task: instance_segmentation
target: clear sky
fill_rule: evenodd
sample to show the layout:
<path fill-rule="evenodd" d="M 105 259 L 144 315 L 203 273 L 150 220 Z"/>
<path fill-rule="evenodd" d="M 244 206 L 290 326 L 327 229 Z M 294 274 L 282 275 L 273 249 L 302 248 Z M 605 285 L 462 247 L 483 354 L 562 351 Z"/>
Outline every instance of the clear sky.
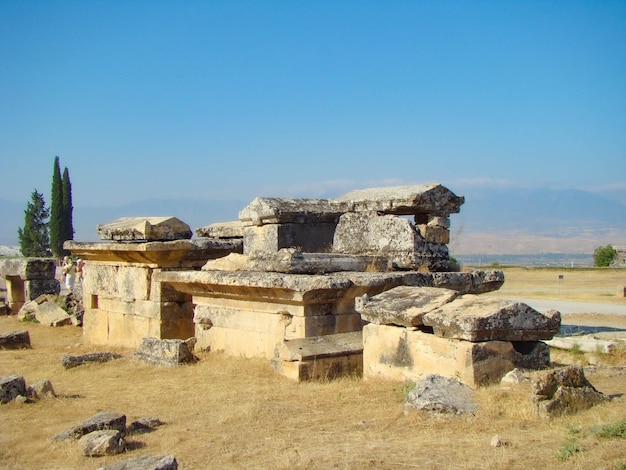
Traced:
<path fill-rule="evenodd" d="M 0 199 L 27 202 L 34 187 L 49 198 L 54 156 L 69 168 L 75 206 L 110 205 L 151 198 L 216 198 L 249 200 L 256 196 L 331 197 L 355 188 L 438 181 L 457 193 L 470 184 L 499 184 L 538 187 L 592 189 L 626 184 L 626 3 L 622 1 L 416 1 L 182 1 L 0 0 Z"/>

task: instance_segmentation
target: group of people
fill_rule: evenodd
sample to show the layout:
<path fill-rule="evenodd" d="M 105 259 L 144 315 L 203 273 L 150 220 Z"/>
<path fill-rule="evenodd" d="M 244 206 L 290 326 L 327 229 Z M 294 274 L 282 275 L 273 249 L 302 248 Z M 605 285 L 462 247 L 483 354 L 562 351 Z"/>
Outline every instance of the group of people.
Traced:
<path fill-rule="evenodd" d="M 79 258 L 75 262 L 69 256 L 65 256 L 63 261 L 62 270 L 64 277 L 65 281 L 65 285 L 68 290 L 72 291 L 77 280 L 81 283 L 84 273 L 84 261 Z"/>

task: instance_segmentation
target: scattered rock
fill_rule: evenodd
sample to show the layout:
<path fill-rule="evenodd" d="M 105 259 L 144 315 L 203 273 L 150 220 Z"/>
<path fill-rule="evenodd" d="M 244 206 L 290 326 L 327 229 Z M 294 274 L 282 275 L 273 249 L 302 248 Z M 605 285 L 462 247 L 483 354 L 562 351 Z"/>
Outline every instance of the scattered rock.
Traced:
<path fill-rule="evenodd" d="M 540 416 L 549 417 L 571 414 L 587 409 L 597 404 L 609 401 L 608 397 L 594 388 L 585 377 L 582 366 L 575 365 L 549 371 L 534 379 L 532 383 L 532 396 L 536 411 Z"/>
<path fill-rule="evenodd" d="M 34 399 L 48 398 L 52 398 L 57 397 L 51 382 L 48 380 L 41 380 L 28 387 L 27 392 L 28 396 Z"/>
<path fill-rule="evenodd" d="M 54 326 L 61 326 L 71 324 L 71 319 L 67 312 L 55 303 L 57 296 L 49 295 L 43 295 L 32 301 L 26 303 L 18 312 L 18 319 L 21 321 L 30 321 L 35 320 L 43 325 Z"/>
<path fill-rule="evenodd" d="M 157 418 L 150 418 L 142 418 L 132 422 L 127 429 L 127 434 L 135 434 L 148 433 L 154 431 L 154 428 L 165 424 Z"/>
<path fill-rule="evenodd" d="M 31 347 L 29 332 L 26 330 L 22 330 L 20 331 L 15 331 L 3 334 L 0 334 L 0 349 L 26 349 Z"/>
<path fill-rule="evenodd" d="M 58 441 L 75 440 L 94 431 L 101 430 L 116 430 L 125 435 L 126 425 L 126 417 L 125 415 L 113 412 L 100 412 L 84 421 L 84 422 L 65 431 L 54 436 L 52 440 Z"/>
<path fill-rule="evenodd" d="M 63 355 L 61 361 L 64 368 L 67 369 L 77 367 L 90 362 L 97 362 L 102 363 L 106 362 L 123 357 L 122 355 L 108 352 L 97 352 L 81 355 L 76 356 L 68 355 Z"/>
<path fill-rule="evenodd" d="M 457 380 L 436 375 L 429 375 L 416 384 L 414 388 L 407 396 L 404 406 L 405 410 L 408 408 L 413 408 L 437 414 L 460 414 L 467 413 L 474 414 L 478 408 L 473 401 L 472 392 L 470 388 Z"/>
<path fill-rule="evenodd" d="M 98 468 L 97 470 L 178 470 L 178 465 L 174 456 L 170 455 L 165 456 L 146 456 L 128 459 L 124 461 Z"/>
<path fill-rule="evenodd" d="M 525 375 L 517 368 L 515 368 L 503 376 L 501 380 L 501 384 L 519 384 L 527 379 Z"/>
<path fill-rule="evenodd" d="M 26 397 L 26 386 L 24 377 L 16 375 L 0 377 L 0 403 L 4 404 L 16 399 L 19 396 Z"/>
<path fill-rule="evenodd" d="M 79 439 L 78 444 L 82 454 L 89 457 L 95 457 L 118 454 L 124 452 L 125 448 L 125 441 L 123 437 L 123 434 L 116 430 L 100 430 L 89 433 L 83 436 Z"/>
<path fill-rule="evenodd" d="M 144 338 L 137 352 L 132 355 L 145 362 L 157 365 L 170 366 L 174 366 L 185 363 L 192 363 L 198 360 L 192 353 L 195 342 L 195 338 L 191 338 L 185 341 L 177 339 Z"/>

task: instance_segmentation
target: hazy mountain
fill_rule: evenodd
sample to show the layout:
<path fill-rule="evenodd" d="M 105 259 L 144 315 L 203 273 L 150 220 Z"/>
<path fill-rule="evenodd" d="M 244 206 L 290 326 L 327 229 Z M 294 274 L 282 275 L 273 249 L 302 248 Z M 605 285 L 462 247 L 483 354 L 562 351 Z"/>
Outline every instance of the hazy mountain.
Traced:
<path fill-rule="evenodd" d="M 482 188 L 456 192 L 465 196 L 466 202 L 461 208 L 461 213 L 452 215 L 451 239 L 450 248 L 453 254 L 494 253 L 522 254 L 527 253 L 592 253 L 595 247 L 607 244 L 626 245 L 626 205 L 620 203 L 616 197 L 608 198 L 603 195 L 579 190 L 523 189 Z M 151 199 L 114 207 L 74 207 L 75 239 L 81 241 L 98 241 L 96 226 L 126 216 L 174 216 L 187 223 L 193 229 L 215 222 L 236 220 L 241 209 L 251 201 L 182 199 Z M 17 230 L 23 223 L 25 205 L 10 201 L 0 200 L 0 245 L 17 245 Z"/>

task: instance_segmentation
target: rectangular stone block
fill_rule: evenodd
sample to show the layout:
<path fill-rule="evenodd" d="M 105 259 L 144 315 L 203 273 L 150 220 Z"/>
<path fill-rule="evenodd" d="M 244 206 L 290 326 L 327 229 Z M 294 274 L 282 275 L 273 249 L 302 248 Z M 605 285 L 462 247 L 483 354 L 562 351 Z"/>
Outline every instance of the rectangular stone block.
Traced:
<path fill-rule="evenodd" d="M 331 380 L 339 377 L 355 375 L 361 376 L 363 372 L 363 358 L 362 354 L 353 354 L 355 355 L 332 357 L 326 357 L 317 359 L 301 361 L 285 361 L 275 358 L 271 358 L 271 366 L 274 371 L 295 381 L 301 382 L 306 381 L 318 381 Z"/>
<path fill-rule="evenodd" d="M 109 264 L 90 262 L 83 281 L 83 292 L 86 294 L 92 294 L 114 298 L 126 301 L 141 300 L 148 300 L 150 292 L 151 269 L 147 267 L 143 267 L 113 264 Z"/>
<path fill-rule="evenodd" d="M 51 294 L 58 295 L 60 292 L 60 282 L 56 279 L 33 279 L 24 281 L 24 286 L 26 298 L 27 301 L 34 300 L 38 297 L 44 294 Z"/>
<path fill-rule="evenodd" d="M 196 334 L 197 342 L 196 347 L 202 350 L 215 351 L 222 351 L 229 356 L 272 358 L 277 344 L 281 343 L 283 339 L 283 335 L 275 335 L 250 331 L 218 327 L 206 328 L 206 325 L 196 325 Z"/>
<path fill-rule="evenodd" d="M 369 324 L 363 328 L 363 344 L 364 378 L 380 378 L 401 381 L 417 381 L 430 373 L 458 379 L 470 386 L 478 386 L 498 383 L 505 373 L 517 367 L 537 369 L 548 367 L 550 359 L 548 346 L 542 342 L 519 342 L 493 341 L 474 343 L 466 341 L 442 338 L 414 329 L 392 326 Z"/>
<path fill-rule="evenodd" d="M 287 327 L 292 323 L 293 316 L 287 313 L 270 313 L 246 310 L 236 309 L 220 306 L 197 305 L 194 310 L 194 322 L 202 325 L 268 334 L 283 338 Z"/>
<path fill-rule="evenodd" d="M 304 252 L 316 252 L 321 253 L 330 251 L 332 246 L 336 223 L 322 223 L 300 224 L 286 223 L 284 224 L 272 224 L 260 226 L 249 226 L 244 228 L 244 254 L 249 255 L 256 252 L 276 252 L 283 248 L 297 248 Z"/>
<path fill-rule="evenodd" d="M 108 344 L 109 337 L 108 332 L 108 315 L 106 311 L 95 309 L 86 308 L 83 317 L 83 328 L 82 330 L 83 338 L 87 343 L 95 345 L 104 345 Z"/>
<path fill-rule="evenodd" d="M 285 335 L 286 338 L 302 338 L 360 331 L 362 327 L 362 320 L 360 314 L 354 313 L 355 314 L 310 316 L 302 317 L 293 317 L 290 325 L 286 328 Z"/>
<path fill-rule="evenodd" d="M 448 244 L 450 241 L 450 234 L 448 229 L 443 227 L 437 226 L 433 226 L 426 224 L 419 224 L 418 228 L 421 234 L 427 242 L 435 243 L 440 244 Z"/>

